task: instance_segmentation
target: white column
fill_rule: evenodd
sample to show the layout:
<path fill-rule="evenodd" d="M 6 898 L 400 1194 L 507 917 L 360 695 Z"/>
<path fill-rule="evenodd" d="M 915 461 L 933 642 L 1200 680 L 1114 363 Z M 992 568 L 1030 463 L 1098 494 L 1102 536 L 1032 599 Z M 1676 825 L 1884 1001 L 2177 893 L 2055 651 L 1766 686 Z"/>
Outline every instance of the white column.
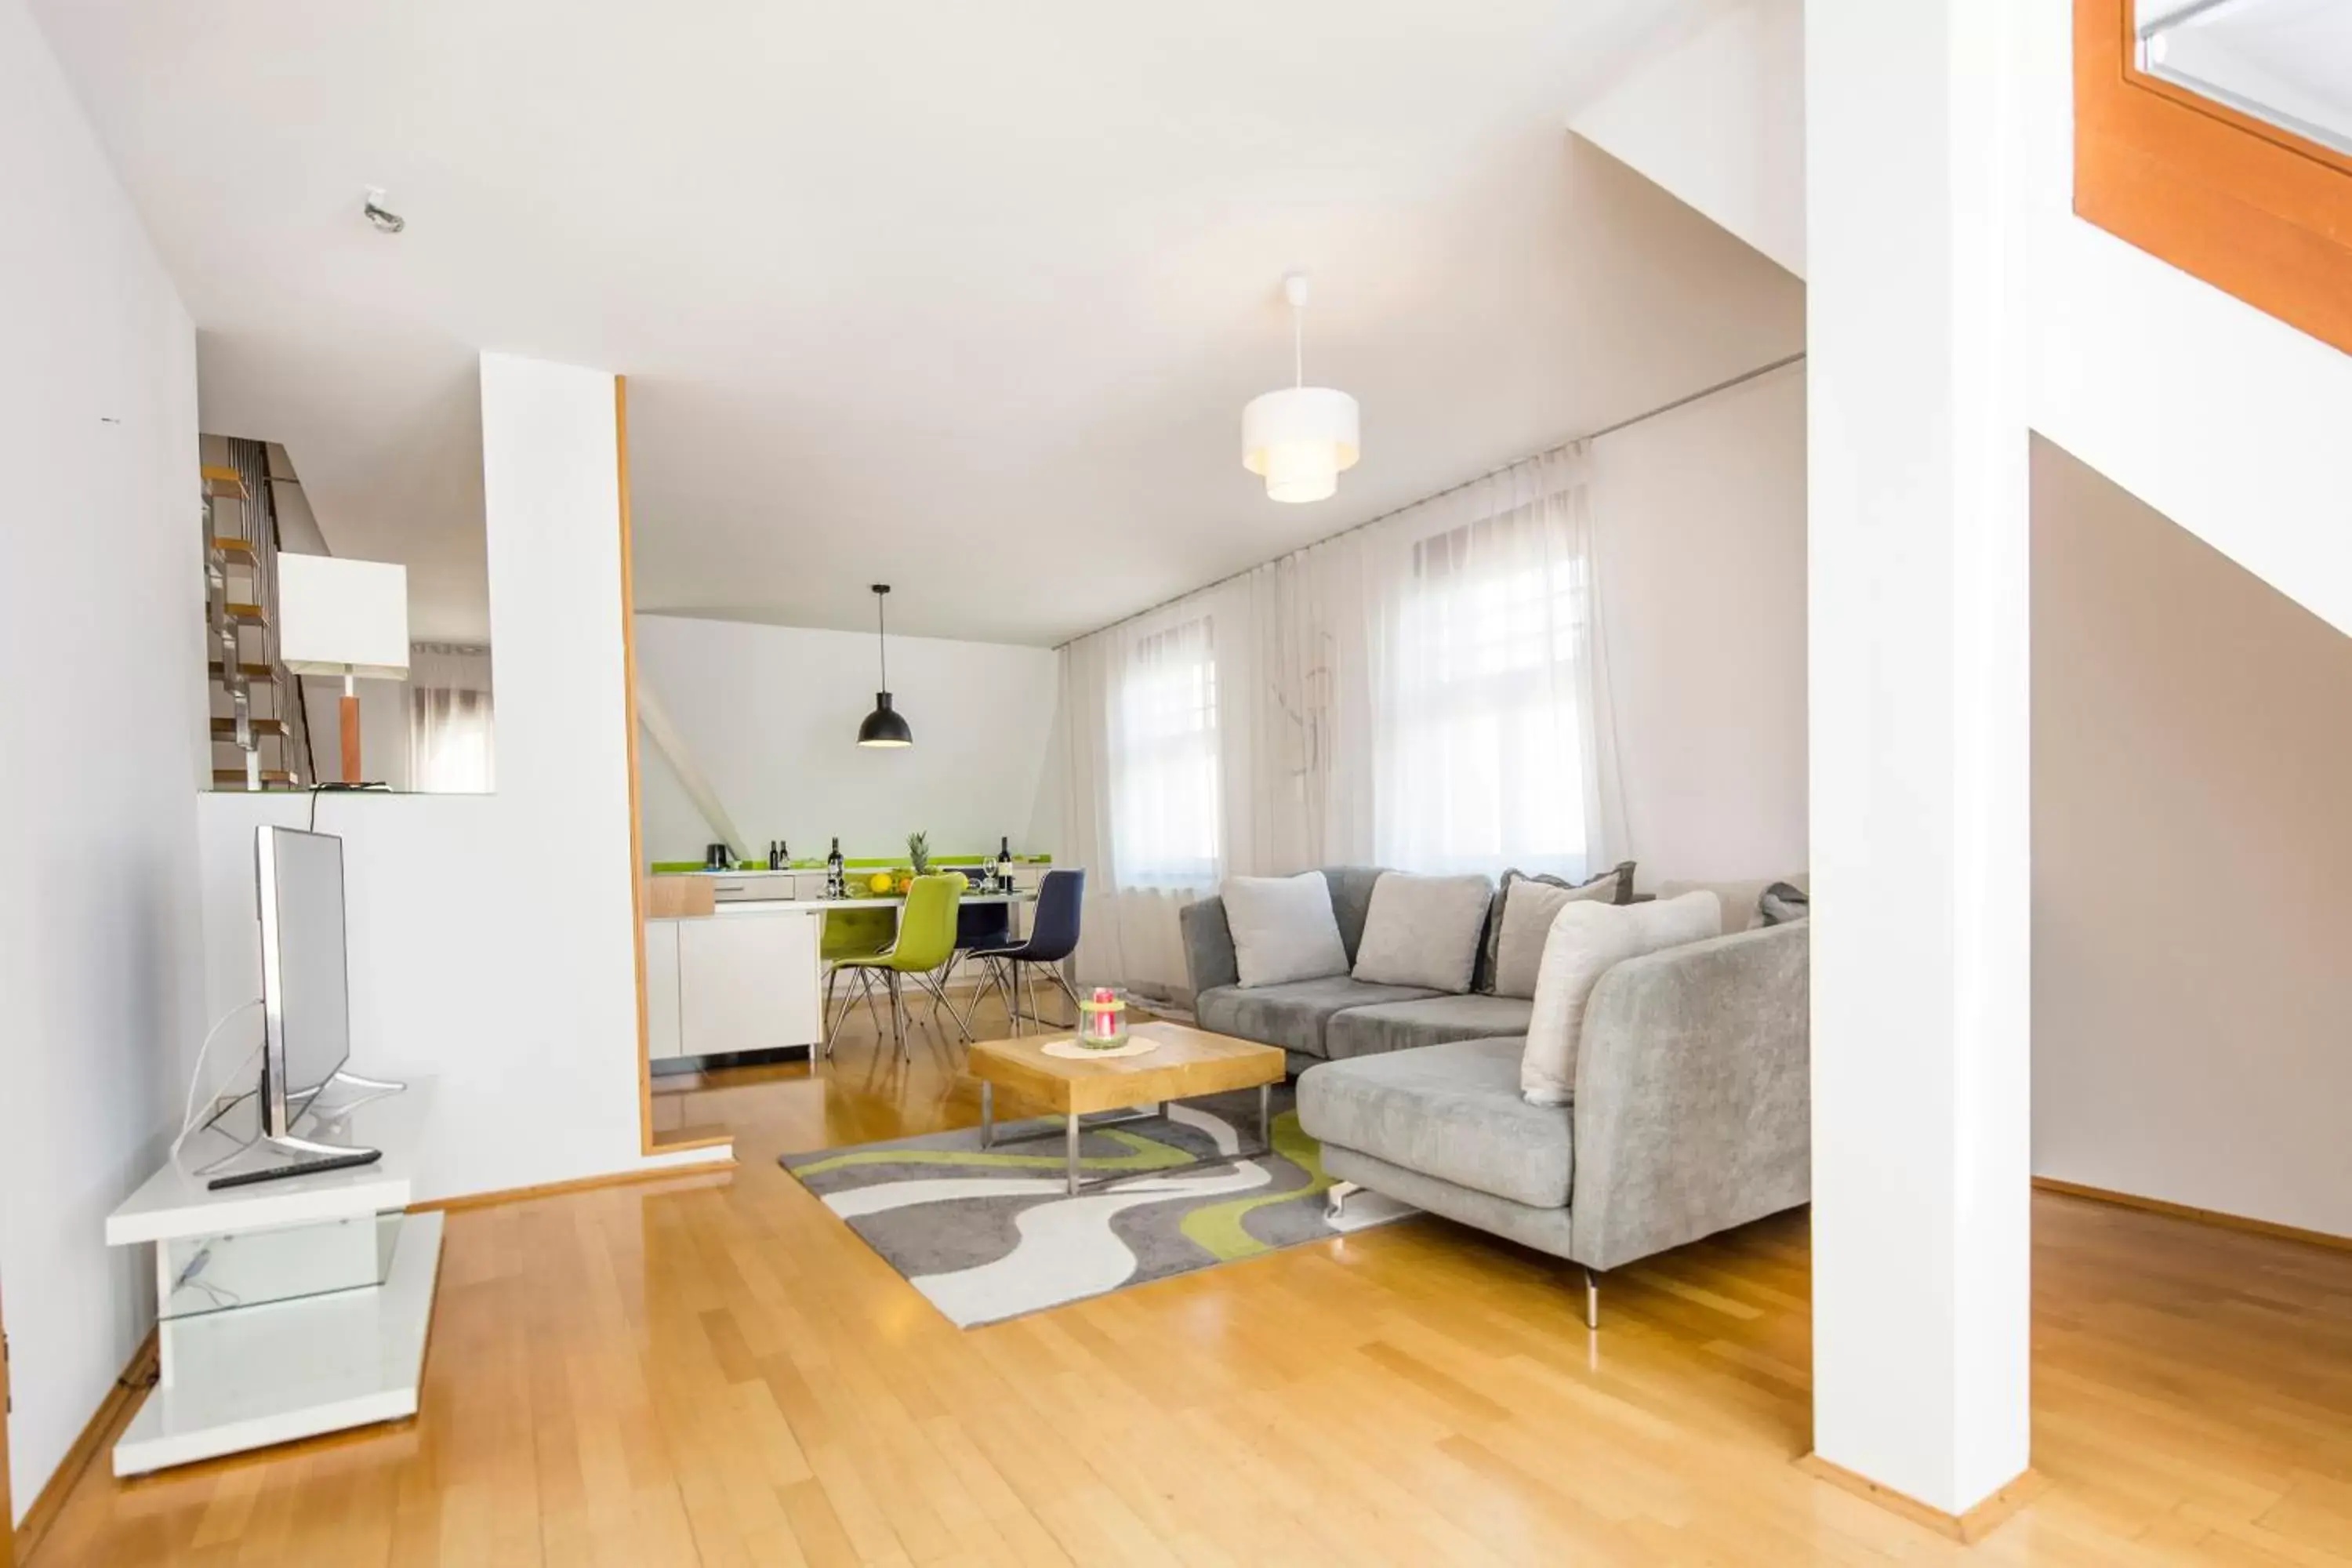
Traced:
<path fill-rule="evenodd" d="M 1812 977 L 1815 1452 L 1820 1458 L 1947 1513 L 1965 1513 L 2028 1466 L 2029 1190 L 2028 629 L 2026 437 L 2012 368 L 2017 114 L 2004 100 L 2009 0 L 1806 0 L 1811 851 L 1817 908 Z"/>

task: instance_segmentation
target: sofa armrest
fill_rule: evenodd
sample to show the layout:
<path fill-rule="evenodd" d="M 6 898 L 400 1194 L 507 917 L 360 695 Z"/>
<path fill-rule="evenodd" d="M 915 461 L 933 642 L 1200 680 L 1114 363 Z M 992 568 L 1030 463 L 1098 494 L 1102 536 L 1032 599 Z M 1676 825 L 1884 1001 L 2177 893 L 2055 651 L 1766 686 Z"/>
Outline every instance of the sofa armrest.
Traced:
<path fill-rule="evenodd" d="M 1580 1039 L 1574 1106 L 1571 1257 L 1589 1267 L 1605 1270 L 1803 1203 L 1810 1190 L 1809 927 L 1801 922 L 1732 935 L 1624 961 L 1605 973 L 1591 992 Z"/>
<path fill-rule="evenodd" d="M 1184 906 L 1180 912 L 1180 922 L 1187 967 L 1194 998 L 1210 989 L 1239 984 L 1237 960 L 1227 917 L 1221 898 L 1211 896 Z"/>

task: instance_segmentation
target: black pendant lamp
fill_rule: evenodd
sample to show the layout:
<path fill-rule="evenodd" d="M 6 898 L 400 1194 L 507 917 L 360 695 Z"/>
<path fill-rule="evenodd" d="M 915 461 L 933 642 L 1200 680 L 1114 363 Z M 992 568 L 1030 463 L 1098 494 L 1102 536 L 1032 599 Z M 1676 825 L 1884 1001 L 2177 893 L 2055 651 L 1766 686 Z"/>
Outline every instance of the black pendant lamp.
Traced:
<path fill-rule="evenodd" d="M 910 729 L 905 719 L 893 709 L 887 676 L 887 643 L 883 612 L 889 585 L 878 583 L 870 588 L 877 597 L 877 643 L 880 652 L 881 682 L 884 689 L 877 691 L 876 707 L 859 726 L 857 745 L 874 748 L 905 748 L 913 745 Z"/>

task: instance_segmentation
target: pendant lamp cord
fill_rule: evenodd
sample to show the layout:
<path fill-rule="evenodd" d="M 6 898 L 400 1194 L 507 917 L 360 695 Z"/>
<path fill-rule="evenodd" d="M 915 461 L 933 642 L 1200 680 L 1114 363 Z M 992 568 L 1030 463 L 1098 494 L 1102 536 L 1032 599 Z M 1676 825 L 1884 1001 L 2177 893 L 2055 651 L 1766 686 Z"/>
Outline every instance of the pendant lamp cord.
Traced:
<path fill-rule="evenodd" d="M 1297 386 L 1303 387 L 1303 308 L 1294 303 L 1292 307 L 1294 326 L 1295 382 Z"/>
<path fill-rule="evenodd" d="M 888 690 L 887 670 L 887 620 L 886 616 L 887 595 L 878 592 L 876 595 L 877 609 L 877 648 L 880 670 L 880 686 L 883 690 Z"/>

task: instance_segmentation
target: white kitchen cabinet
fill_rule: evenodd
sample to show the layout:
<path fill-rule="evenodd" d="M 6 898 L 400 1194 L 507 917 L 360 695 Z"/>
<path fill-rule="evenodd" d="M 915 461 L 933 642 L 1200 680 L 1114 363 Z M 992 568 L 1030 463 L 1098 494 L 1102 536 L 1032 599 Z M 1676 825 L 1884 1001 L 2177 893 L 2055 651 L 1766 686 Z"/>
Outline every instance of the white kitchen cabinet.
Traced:
<path fill-rule="evenodd" d="M 679 935 L 680 920 L 652 920 L 646 922 L 646 995 L 647 1014 L 647 1053 L 650 1059 L 658 1060 L 682 1056 Z"/>
<path fill-rule="evenodd" d="M 818 986 L 820 912 L 804 910 L 754 910 L 740 907 L 711 917 L 677 921 L 681 1055 L 698 1056 L 814 1045 L 820 1034 Z"/>

